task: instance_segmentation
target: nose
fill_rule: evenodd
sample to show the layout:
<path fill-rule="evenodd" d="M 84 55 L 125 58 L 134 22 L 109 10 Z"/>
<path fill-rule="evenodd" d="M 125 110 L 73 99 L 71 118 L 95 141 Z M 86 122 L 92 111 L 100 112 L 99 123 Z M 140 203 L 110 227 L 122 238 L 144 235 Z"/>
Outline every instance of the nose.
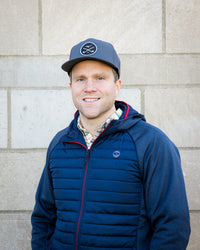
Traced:
<path fill-rule="evenodd" d="M 85 92 L 92 92 L 96 90 L 95 82 L 91 79 L 87 79 L 87 80 L 85 84 L 85 90 L 84 88 Z"/>

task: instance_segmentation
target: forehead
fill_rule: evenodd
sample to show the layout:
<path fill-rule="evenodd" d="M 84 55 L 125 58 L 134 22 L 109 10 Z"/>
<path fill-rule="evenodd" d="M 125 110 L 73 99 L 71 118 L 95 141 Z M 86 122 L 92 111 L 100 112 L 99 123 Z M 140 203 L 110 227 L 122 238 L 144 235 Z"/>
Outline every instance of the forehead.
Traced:
<path fill-rule="evenodd" d="M 105 72 L 112 72 L 112 67 L 111 67 L 108 65 L 102 62 L 98 61 L 91 60 L 87 60 L 76 64 L 72 69 L 72 72 L 73 74 L 82 73 L 80 74 L 85 73 L 89 71 L 94 72 L 96 72 L 101 71 L 102 73 Z"/>

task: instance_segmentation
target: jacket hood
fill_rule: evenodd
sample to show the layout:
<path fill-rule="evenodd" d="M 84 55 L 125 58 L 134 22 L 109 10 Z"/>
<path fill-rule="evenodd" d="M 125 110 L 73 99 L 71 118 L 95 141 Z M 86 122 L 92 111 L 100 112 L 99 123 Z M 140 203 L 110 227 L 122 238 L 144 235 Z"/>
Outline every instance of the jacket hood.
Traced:
<path fill-rule="evenodd" d="M 119 120 L 113 120 L 111 124 L 112 129 L 117 129 L 117 131 L 122 130 L 126 130 L 136 125 L 140 120 L 146 121 L 144 115 L 143 115 L 138 112 L 125 102 L 121 101 L 116 101 L 115 103 L 116 109 L 120 108 L 123 112 Z"/>
<path fill-rule="evenodd" d="M 146 121 L 144 117 L 144 115 L 143 115 L 138 112 L 125 102 L 121 101 L 116 101 L 115 104 L 116 109 L 120 108 L 123 112 L 122 117 L 121 115 L 120 120 L 123 119 L 134 119 L 138 120 L 137 119 L 141 120 Z"/>

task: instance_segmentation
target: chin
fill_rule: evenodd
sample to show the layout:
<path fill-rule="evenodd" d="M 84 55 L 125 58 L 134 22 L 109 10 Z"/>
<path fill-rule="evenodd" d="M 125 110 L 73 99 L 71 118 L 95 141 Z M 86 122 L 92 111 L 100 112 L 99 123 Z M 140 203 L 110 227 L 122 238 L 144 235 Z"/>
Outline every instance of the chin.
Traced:
<path fill-rule="evenodd" d="M 100 116 L 97 112 L 93 111 L 95 112 L 91 111 L 89 112 L 82 112 L 82 115 L 88 119 L 94 119 L 98 117 L 99 116 Z"/>
<path fill-rule="evenodd" d="M 99 117 L 96 115 L 86 115 L 85 117 L 88 119 L 95 119 Z"/>

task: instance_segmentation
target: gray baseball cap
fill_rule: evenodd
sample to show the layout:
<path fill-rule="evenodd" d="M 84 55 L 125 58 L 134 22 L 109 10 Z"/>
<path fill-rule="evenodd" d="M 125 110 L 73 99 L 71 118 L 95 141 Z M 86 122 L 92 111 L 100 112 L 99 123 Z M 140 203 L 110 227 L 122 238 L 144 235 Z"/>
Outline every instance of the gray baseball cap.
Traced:
<path fill-rule="evenodd" d="M 95 60 L 100 61 L 110 66 L 115 69 L 119 77 L 120 77 L 120 60 L 112 44 L 104 41 L 95 39 L 94 38 L 90 38 L 88 39 L 83 41 L 72 47 L 69 60 L 62 65 L 62 69 L 68 73 L 69 74 L 75 64 L 87 60 Z"/>

